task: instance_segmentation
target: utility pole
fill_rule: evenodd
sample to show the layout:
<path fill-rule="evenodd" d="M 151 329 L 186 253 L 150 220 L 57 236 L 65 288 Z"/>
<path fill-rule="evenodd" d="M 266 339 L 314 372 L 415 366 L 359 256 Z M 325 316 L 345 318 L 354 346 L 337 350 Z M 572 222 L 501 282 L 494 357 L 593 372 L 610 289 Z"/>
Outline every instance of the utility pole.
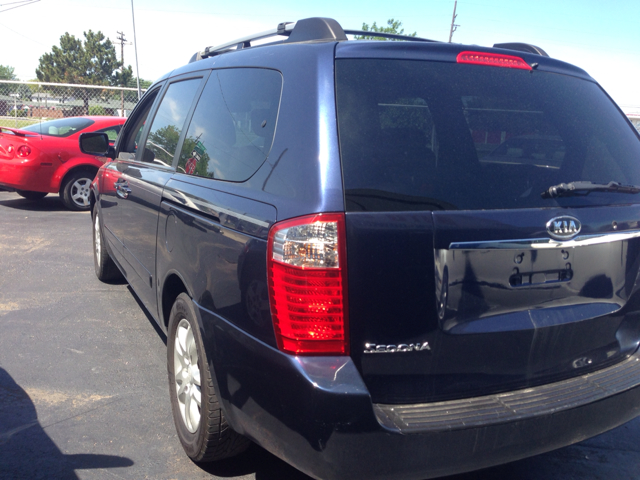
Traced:
<path fill-rule="evenodd" d="M 451 43 L 453 34 L 457 29 L 460 25 L 455 24 L 455 21 L 457 16 L 456 12 L 457 4 L 457 0 L 455 0 L 453 13 L 451 25 L 450 30 L 449 40 L 448 43 Z"/>
<path fill-rule="evenodd" d="M 118 35 L 117 40 L 120 41 L 121 47 L 121 61 L 122 63 L 121 70 L 123 74 L 123 81 L 124 79 L 124 47 L 126 40 L 123 32 L 117 32 Z M 124 90 L 121 90 L 121 116 L 124 117 Z M 121 85 L 124 87 L 127 85 Z"/>

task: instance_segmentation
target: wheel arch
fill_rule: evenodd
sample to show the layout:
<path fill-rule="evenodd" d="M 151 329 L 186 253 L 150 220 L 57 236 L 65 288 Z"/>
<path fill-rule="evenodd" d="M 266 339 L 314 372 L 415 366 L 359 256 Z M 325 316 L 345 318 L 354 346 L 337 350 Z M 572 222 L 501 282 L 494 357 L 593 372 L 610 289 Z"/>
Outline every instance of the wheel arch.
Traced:
<path fill-rule="evenodd" d="M 170 271 L 167 274 L 162 286 L 159 305 L 159 316 L 166 330 L 168 326 L 171 309 L 177 297 L 182 293 L 186 293 L 190 298 L 194 297 L 187 287 L 186 283 L 180 274 L 175 271 Z"/>
<path fill-rule="evenodd" d="M 64 179 L 67 178 L 71 171 L 77 171 L 78 168 L 86 168 L 96 172 L 104 162 L 91 157 L 82 156 L 84 157 L 75 157 L 68 160 L 61 164 L 56 170 L 50 181 L 50 192 L 59 191 L 64 183 Z"/>
<path fill-rule="evenodd" d="M 57 183 L 57 191 L 61 194 L 69 177 L 75 173 L 79 171 L 85 171 L 90 172 L 94 178 L 100 167 L 92 164 L 80 163 L 68 169 L 58 178 L 58 173 L 51 181 Z"/>
<path fill-rule="evenodd" d="M 94 217 L 94 205 L 95 207 L 97 201 L 95 193 L 93 189 L 94 188 L 91 188 L 89 196 L 90 206 L 90 214 L 93 221 Z"/>

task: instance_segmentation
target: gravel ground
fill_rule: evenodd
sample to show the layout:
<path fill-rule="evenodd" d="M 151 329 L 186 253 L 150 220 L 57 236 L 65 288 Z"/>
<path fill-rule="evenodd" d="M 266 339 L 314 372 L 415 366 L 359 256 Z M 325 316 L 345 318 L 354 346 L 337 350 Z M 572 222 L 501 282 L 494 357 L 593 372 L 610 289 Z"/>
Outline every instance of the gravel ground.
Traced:
<path fill-rule="evenodd" d="M 255 445 L 239 457 L 202 468 L 192 463 L 184 454 L 174 431 L 167 386 L 165 339 L 126 284 L 106 285 L 96 279 L 93 271 L 90 214 L 66 211 L 55 194 L 35 204 L 14 194 L 0 191 L 0 479 L 110 479 L 114 478 L 137 479 L 305 479 L 309 478 Z M 640 418 L 610 432 L 568 448 L 499 467 L 449 478 L 457 480 L 640 479 Z"/>

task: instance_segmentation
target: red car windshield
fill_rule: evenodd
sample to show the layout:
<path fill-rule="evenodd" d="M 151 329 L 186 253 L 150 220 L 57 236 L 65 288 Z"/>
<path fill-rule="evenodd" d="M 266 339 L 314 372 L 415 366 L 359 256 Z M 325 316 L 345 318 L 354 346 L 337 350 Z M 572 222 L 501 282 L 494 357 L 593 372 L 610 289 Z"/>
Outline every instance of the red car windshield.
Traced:
<path fill-rule="evenodd" d="M 49 136 L 60 137 L 67 137 L 88 127 L 94 123 L 94 121 L 86 118 L 76 117 L 71 117 L 34 124 L 27 127 L 21 128 L 21 130 Z"/>

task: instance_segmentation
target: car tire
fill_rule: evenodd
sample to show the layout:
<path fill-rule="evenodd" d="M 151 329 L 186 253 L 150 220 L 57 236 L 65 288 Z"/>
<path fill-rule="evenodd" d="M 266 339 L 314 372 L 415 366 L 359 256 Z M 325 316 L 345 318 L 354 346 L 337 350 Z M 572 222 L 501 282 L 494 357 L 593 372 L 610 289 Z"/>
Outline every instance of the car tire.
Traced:
<path fill-rule="evenodd" d="M 61 195 L 63 203 L 68 209 L 76 211 L 85 211 L 90 210 L 91 206 L 90 201 L 90 186 L 96 173 L 88 170 L 79 170 L 71 173 L 65 180 L 61 190 Z"/>
<path fill-rule="evenodd" d="M 220 403 L 212 379 L 200 334 L 200 330 L 193 303 L 187 294 L 183 293 L 177 297 L 170 314 L 167 342 L 167 360 L 171 405 L 175 424 L 179 439 L 187 455 L 195 462 L 211 462 L 234 456 L 243 452 L 250 444 L 249 440 L 236 432 L 229 426 L 221 409 Z"/>
<path fill-rule="evenodd" d="M 122 279 L 123 277 L 120 271 L 106 249 L 105 238 L 103 234 L 102 224 L 97 203 L 93 211 L 93 243 L 94 265 L 96 275 L 99 280 L 103 282 L 109 282 Z"/>
<path fill-rule="evenodd" d="M 16 193 L 24 198 L 29 200 L 36 201 L 40 200 L 45 197 L 49 193 L 45 192 L 28 191 L 24 190 L 17 190 Z"/>

